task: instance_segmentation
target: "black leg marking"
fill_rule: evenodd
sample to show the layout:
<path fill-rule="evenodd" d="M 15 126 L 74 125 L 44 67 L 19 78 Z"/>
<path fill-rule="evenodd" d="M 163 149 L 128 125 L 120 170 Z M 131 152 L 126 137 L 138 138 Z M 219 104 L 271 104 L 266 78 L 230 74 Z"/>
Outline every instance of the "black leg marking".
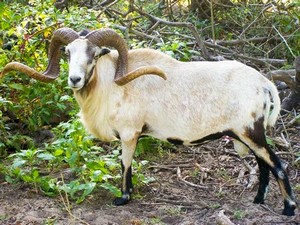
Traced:
<path fill-rule="evenodd" d="M 284 209 L 282 213 L 284 215 L 289 216 L 293 216 L 295 215 L 295 211 L 294 213 L 296 206 L 294 205 L 292 205 L 287 201 L 285 199 L 284 204 Z"/>
<path fill-rule="evenodd" d="M 133 191 L 132 176 L 132 167 L 130 166 L 127 171 L 125 175 L 126 182 L 125 186 L 126 184 L 125 190 L 122 190 L 125 192 L 131 194 Z M 123 171 L 122 173 L 124 174 L 124 167 L 122 164 L 122 171 Z"/>
<path fill-rule="evenodd" d="M 122 162 L 121 163 L 123 177 L 125 177 L 125 184 L 124 182 L 121 192 L 122 190 L 122 196 L 120 197 L 115 198 L 115 199 L 113 202 L 114 205 L 118 206 L 127 204 L 130 200 L 130 195 L 133 191 L 132 176 L 132 167 L 130 166 L 126 172 L 125 169 L 125 168 Z"/>
<path fill-rule="evenodd" d="M 264 200 L 268 190 L 269 181 L 269 177 L 270 167 L 261 159 L 257 157 L 256 157 L 259 168 L 260 173 L 259 178 L 259 186 L 257 194 L 254 200 L 254 203 L 260 204 L 264 204 Z"/>
<path fill-rule="evenodd" d="M 290 185 L 286 171 L 285 171 L 279 158 L 269 147 L 266 140 L 265 131 L 264 124 L 263 126 L 264 121 L 264 117 L 260 117 L 257 121 L 254 122 L 254 128 L 247 128 L 245 134 L 247 137 L 251 139 L 256 146 L 252 146 L 252 150 L 258 159 L 258 163 L 260 168 L 260 182 L 259 189 L 254 201 L 256 203 L 263 203 L 265 190 L 267 185 L 268 181 L 265 180 L 269 172 L 266 165 L 268 165 L 272 173 L 275 177 L 277 181 L 284 199 L 284 206 L 283 215 L 294 215 L 294 211 L 296 206 L 296 201 Z"/>

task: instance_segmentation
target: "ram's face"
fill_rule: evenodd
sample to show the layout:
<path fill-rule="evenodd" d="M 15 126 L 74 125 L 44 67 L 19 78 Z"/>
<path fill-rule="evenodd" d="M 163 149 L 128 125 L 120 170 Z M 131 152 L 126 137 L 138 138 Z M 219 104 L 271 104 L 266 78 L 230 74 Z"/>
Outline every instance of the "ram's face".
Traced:
<path fill-rule="evenodd" d="M 73 42 L 66 46 L 65 51 L 68 57 L 69 65 L 69 70 L 68 85 L 74 90 L 79 90 L 83 88 L 90 80 L 93 75 L 93 71 L 97 61 L 100 56 L 108 53 L 109 51 L 108 49 L 104 49 L 100 48 L 92 43 L 86 39 L 81 38 L 73 41 Z"/>

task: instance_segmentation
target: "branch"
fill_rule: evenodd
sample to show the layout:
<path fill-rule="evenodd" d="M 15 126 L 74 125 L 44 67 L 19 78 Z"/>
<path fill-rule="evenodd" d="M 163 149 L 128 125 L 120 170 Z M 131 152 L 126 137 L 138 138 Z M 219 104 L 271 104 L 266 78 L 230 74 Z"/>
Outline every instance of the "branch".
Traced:
<path fill-rule="evenodd" d="M 257 65 L 264 66 L 269 66 L 273 68 L 276 68 L 271 64 L 274 63 L 276 61 L 277 66 L 279 62 L 281 63 L 285 62 L 284 60 L 280 60 L 264 59 L 259 59 L 241 54 L 234 51 L 230 49 L 220 45 L 209 43 L 211 42 L 204 42 L 205 44 L 206 45 L 210 47 L 219 49 L 227 52 L 227 55 L 230 58 L 239 58 L 245 60 L 250 61 Z M 223 52 L 224 55 L 226 55 L 226 53 Z"/>
<path fill-rule="evenodd" d="M 109 4 L 108 5 L 104 7 L 101 5 L 102 3 L 100 5 L 103 9 L 99 12 L 96 18 L 99 19 L 102 13 L 104 12 L 113 5 L 119 2 L 117 1 L 119 0 L 114 0 L 116 1 L 109 1 Z M 105 2 L 107 2 L 106 0 Z"/>
<path fill-rule="evenodd" d="M 247 39 L 229 40 L 228 41 L 220 40 L 216 41 L 216 44 L 221 45 L 239 45 L 247 43 L 259 43 L 271 41 L 276 41 L 281 40 L 280 38 L 276 37 L 256 37 Z M 289 38 L 291 36 L 285 36 L 285 38 Z"/>
<path fill-rule="evenodd" d="M 234 225 L 236 224 L 232 223 L 230 219 L 224 214 L 224 210 L 221 210 L 218 214 L 216 220 L 217 225 Z"/>
<path fill-rule="evenodd" d="M 130 32 L 131 32 L 136 35 L 141 37 L 141 38 L 150 40 L 151 41 L 155 41 L 157 43 L 161 43 L 162 41 L 158 38 L 154 36 L 149 35 L 139 31 L 134 30 L 130 28 L 129 27 Z M 114 25 L 113 28 L 116 28 L 124 32 L 128 29 L 127 27 L 118 25 Z"/>
<path fill-rule="evenodd" d="M 187 28 L 190 30 L 193 35 L 203 54 L 203 57 L 207 60 L 215 61 L 219 61 L 220 59 L 220 57 L 214 57 L 210 55 L 206 47 L 205 46 L 204 42 L 200 36 L 196 28 L 193 24 L 184 22 L 172 22 L 164 20 L 160 18 L 154 16 L 145 12 L 138 8 L 134 7 L 133 8 L 134 10 L 142 15 L 147 17 L 153 22 L 155 27 L 159 26 L 160 24 L 164 24 L 170 26 L 180 27 Z"/>
<path fill-rule="evenodd" d="M 208 189 L 208 187 L 206 186 L 194 184 L 194 183 L 187 181 L 182 177 L 180 167 L 177 167 L 177 178 L 184 183 L 190 186 L 203 189 Z"/>
<path fill-rule="evenodd" d="M 296 89 L 296 85 L 294 77 L 295 77 L 296 73 L 297 72 L 293 69 L 289 70 L 276 70 L 272 71 L 267 74 L 268 78 L 272 78 L 274 80 L 278 81 L 282 81 L 286 83 L 292 90 L 294 90 Z"/>

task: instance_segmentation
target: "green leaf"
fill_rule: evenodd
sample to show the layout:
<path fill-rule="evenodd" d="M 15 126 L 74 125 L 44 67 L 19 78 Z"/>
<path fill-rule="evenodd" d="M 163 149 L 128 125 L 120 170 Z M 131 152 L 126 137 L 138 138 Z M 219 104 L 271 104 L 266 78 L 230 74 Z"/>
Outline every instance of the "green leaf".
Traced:
<path fill-rule="evenodd" d="M 13 161 L 12 168 L 17 168 L 23 166 L 25 163 L 26 165 L 27 160 L 21 159 L 22 158 L 17 158 Z"/>
<path fill-rule="evenodd" d="M 24 91 L 25 89 L 25 87 L 21 84 L 16 83 L 12 83 L 8 85 L 10 86 L 9 87 L 13 89 L 19 90 L 20 91 Z"/>
<path fill-rule="evenodd" d="M 38 159 L 39 158 L 43 160 L 47 160 L 50 161 L 54 159 L 55 159 L 55 155 L 54 157 L 51 153 L 42 153 L 38 155 Z"/>
<path fill-rule="evenodd" d="M 104 183 L 100 185 L 101 187 L 107 190 L 113 194 L 113 195 L 117 197 L 121 197 L 122 193 L 121 193 L 120 189 L 113 185 L 107 182 L 108 183 Z"/>
<path fill-rule="evenodd" d="M 56 151 L 52 154 L 57 157 L 58 156 L 62 155 L 64 152 L 62 149 L 59 149 L 55 150 Z"/>
<path fill-rule="evenodd" d="M 39 179 L 40 174 L 39 176 L 39 171 L 36 169 L 32 171 L 32 174 L 33 180 L 37 180 L 38 177 Z"/>

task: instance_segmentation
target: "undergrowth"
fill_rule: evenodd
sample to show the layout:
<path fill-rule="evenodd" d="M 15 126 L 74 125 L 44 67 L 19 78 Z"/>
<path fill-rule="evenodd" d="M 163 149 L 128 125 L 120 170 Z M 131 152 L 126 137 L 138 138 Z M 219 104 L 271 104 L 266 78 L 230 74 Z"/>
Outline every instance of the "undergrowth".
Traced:
<path fill-rule="evenodd" d="M 63 192 L 79 204 L 97 188 L 107 189 L 112 195 L 119 196 L 120 192 L 117 184 L 121 184 L 120 147 L 119 142 L 104 144 L 88 135 L 77 118 L 78 107 L 66 83 L 68 70 L 67 61 L 63 55 L 61 59 L 61 67 L 60 76 L 54 83 L 46 84 L 35 81 L 22 74 L 13 72 L 0 80 L 0 182 L 16 183 L 23 182 L 30 185 L 36 192 L 51 196 L 56 196 Z M 105 27 L 111 27 L 132 20 L 130 29 L 145 30 L 152 26 L 150 22 L 135 14 L 129 15 L 125 18 L 104 15 L 97 18 L 98 11 L 92 8 L 78 7 L 75 3 L 70 5 L 68 10 L 58 10 L 53 5 L 53 0 L 33 0 L 29 1 L 0 1 L 0 71 L 9 61 L 16 61 L 21 62 L 40 71 L 44 70 L 47 63 L 47 50 L 53 31 L 62 26 L 70 27 L 78 31 L 84 28 L 95 29 Z M 234 7 L 222 13 L 218 11 L 215 27 L 207 20 L 200 20 L 195 13 L 190 11 L 182 16 L 177 17 L 164 14 L 162 10 L 158 9 L 156 4 L 137 1 L 143 10 L 153 13 L 166 20 L 180 20 L 190 22 L 195 25 L 204 38 L 211 38 L 211 28 L 215 28 L 216 39 L 232 40 L 238 36 L 236 30 L 245 28 L 262 13 L 259 7 Z M 167 27 L 163 29 L 166 35 L 161 38 L 161 42 L 155 43 L 146 39 L 142 41 L 133 36 L 128 42 L 130 48 L 149 47 L 158 49 L 182 61 L 190 61 L 192 57 L 201 55 L 200 50 L 191 48 L 189 41 L 193 41 L 193 37 L 186 29 L 175 27 Z M 135 186 L 146 184 L 154 179 L 144 173 L 144 169 L 150 160 L 163 153 L 162 149 L 170 148 L 170 146 L 151 138 L 142 138 L 138 144 L 136 154 L 137 160 L 133 162 L 134 175 L 133 180 Z M 297 15 L 294 11 L 291 17 L 283 13 L 273 18 L 274 24 L 280 24 L 279 31 L 283 33 L 293 30 Z M 253 46 L 258 51 L 263 51 L 263 57 L 272 54 L 276 57 L 284 53 L 287 59 L 293 58 L 290 52 L 286 50 L 283 44 L 278 44 L 278 48 L 274 48 L 272 52 L 268 52 L 269 44 L 264 49 Z M 41 129 L 47 129 L 54 133 L 54 138 L 43 144 L 35 142 L 33 133 Z M 263 26 L 271 26 L 268 22 L 256 30 L 255 23 L 250 27 L 247 35 L 259 33 L 264 31 Z M 297 34 L 286 39 L 295 46 L 292 52 L 299 53 Z M 128 9 L 128 1 L 121 1 L 115 8 L 125 13 Z M 68 118 L 64 122 L 53 120 L 64 115 Z M 300 154 L 295 161 L 300 162 Z M 243 216 L 242 212 L 238 213 L 237 217 Z M 268 17 L 262 15 L 261 20 Z"/>

